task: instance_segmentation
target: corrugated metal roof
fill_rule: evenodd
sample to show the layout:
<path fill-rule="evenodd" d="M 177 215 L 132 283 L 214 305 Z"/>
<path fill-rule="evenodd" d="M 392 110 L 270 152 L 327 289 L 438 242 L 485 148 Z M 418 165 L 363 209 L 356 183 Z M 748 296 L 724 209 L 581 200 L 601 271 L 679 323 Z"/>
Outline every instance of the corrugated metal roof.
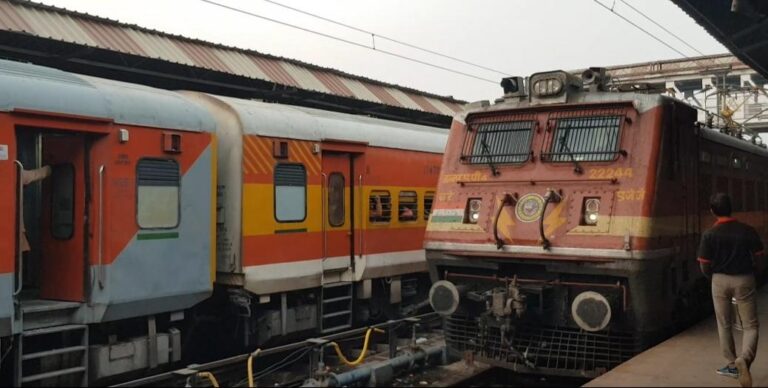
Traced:
<path fill-rule="evenodd" d="M 38 37 L 84 45 L 138 56 L 142 56 L 275 83 L 305 90 L 358 99 L 395 107 L 418 110 L 450 116 L 462 110 L 464 102 L 395 85 L 389 84 L 294 60 L 276 57 L 249 50 L 239 49 L 164 33 L 72 11 L 23 0 L 0 0 L 0 31 L 21 31 Z"/>

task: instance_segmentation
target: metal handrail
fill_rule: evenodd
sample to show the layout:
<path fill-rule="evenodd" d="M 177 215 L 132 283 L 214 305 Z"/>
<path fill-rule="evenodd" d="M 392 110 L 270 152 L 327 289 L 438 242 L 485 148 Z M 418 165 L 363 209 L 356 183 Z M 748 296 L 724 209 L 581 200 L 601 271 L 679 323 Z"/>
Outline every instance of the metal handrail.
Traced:
<path fill-rule="evenodd" d="M 21 293 L 23 286 L 23 247 L 22 249 L 23 241 L 23 222 L 24 222 L 21 210 L 17 210 L 18 217 L 17 228 L 17 250 L 16 254 L 18 273 L 17 277 L 18 283 L 14 291 L 13 296 L 17 296 Z M 19 207 L 23 208 L 24 205 L 23 200 L 23 174 L 24 168 L 22 163 L 15 159 L 14 162 L 18 168 L 18 175 L 17 188 L 18 194 L 17 201 Z"/>
<path fill-rule="evenodd" d="M 321 218 L 322 216 L 321 225 L 321 229 L 323 236 L 323 244 L 322 248 L 323 252 L 322 268 L 324 273 L 324 263 L 327 258 L 327 241 L 326 218 L 326 191 L 327 179 L 328 175 L 324 172 L 320 174 L 322 178 L 321 187 Z"/>
<path fill-rule="evenodd" d="M 516 195 L 510 195 L 509 193 L 505 193 L 500 203 L 495 215 L 493 232 L 496 243 L 497 249 L 501 249 L 504 245 L 504 240 L 499 237 L 498 232 L 498 224 L 501 214 L 505 206 L 516 206 L 518 199 Z"/>
<path fill-rule="evenodd" d="M 363 241 L 364 231 L 363 227 L 364 223 L 364 219 L 363 211 L 365 207 L 363 205 L 366 198 L 363 191 L 363 175 L 361 174 L 358 179 L 359 185 L 359 190 L 358 190 L 360 198 L 359 203 L 359 216 L 360 220 L 359 227 L 359 258 L 363 258 L 363 246 L 364 248 Z"/>
<path fill-rule="evenodd" d="M 105 165 L 101 165 L 99 168 L 99 226 L 98 249 L 98 259 L 99 267 L 97 275 L 99 288 L 104 289 L 104 279 L 105 273 L 103 263 L 103 247 L 104 233 L 103 210 L 104 209 L 103 202 L 103 190 L 104 192 L 103 178 L 105 169 Z"/>

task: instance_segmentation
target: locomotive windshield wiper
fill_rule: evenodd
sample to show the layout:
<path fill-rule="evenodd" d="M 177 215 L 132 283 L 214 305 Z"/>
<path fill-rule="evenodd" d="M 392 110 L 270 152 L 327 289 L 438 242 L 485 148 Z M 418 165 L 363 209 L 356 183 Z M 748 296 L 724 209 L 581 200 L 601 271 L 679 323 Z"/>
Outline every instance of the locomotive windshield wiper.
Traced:
<path fill-rule="evenodd" d="M 570 133 L 571 127 L 570 125 L 566 125 L 564 134 L 559 140 L 560 149 L 559 149 L 558 153 L 563 154 L 565 149 L 565 154 L 569 156 L 570 160 L 574 165 L 574 172 L 577 174 L 583 174 L 583 169 L 575 158 L 573 153 L 569 146 L 567 145 L 566 140 Z"/>
<path fill-rule="evenodd" d="M 485 139 L 485 135 L 481 139 L 481 143 L 483 154 L 486 156 L 487 160 L 487 164 L 490 168 L 493 176 L 498 176 L 499 174 L 498 170 L 497 169 L 492 160 L 491 154 L 489 148 L 489 147 Z"/>

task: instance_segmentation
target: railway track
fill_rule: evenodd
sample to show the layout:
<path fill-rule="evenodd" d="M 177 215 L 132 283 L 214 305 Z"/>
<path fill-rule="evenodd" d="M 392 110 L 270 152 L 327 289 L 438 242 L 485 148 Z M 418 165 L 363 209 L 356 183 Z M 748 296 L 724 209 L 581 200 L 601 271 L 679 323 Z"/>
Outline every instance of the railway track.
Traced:
<path fill-rule="evenodd" d="M 323 386 L 339 386 L 357 383 L 391 383 L 398 373 L 417 369 L 425 365 L 437 365 L 445 362 L 441 331 L 433 328 L 440 319 L 434 312 L 411 317 L 395 320 L 275 347 L 238 355 L 206 363 L 189 365 L 185 368 L 120 383 L 112 387 L 181 386 L 292 386 L 308 385 Z M 361 356 L 352 361 L 353 365 L 345 365 L 342 350 L 358 344 L 370 336 L 377 351 L 364 354 L 359 349 L 352 352 Z M 247 380 L 249 357 L 253 367 L 251 375 L 255 378 L 251 383 Z M 332 344 L 338 344 L 336 355 L 331 352 Z M 369 353 L 374 353 L 366 363 L 362 362 Z M 365 343 L 362 350 L 368 347 Z"/>

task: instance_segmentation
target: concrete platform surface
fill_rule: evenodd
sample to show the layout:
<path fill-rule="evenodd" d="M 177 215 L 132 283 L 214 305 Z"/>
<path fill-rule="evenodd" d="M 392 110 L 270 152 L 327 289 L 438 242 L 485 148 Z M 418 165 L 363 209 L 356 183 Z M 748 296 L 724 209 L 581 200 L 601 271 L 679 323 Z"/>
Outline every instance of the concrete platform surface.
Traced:
<path fill-rule="evenodd" d="M 740 387 L 736 379 L 718 375 L 714 372 L 726 363 L 720 352 L 715 317 L 711 316 L 698 324 L 638 355 L 601 376 L 592 380 L 583 386 L 588 387 L 662 386 L 731 387 Z M 758 313 L 760 324 L 760 336 L 756 358 L 751 368 L 753 386 L 768 386 L 768 287 L 762 287 L 758 292 Z M 735 340 L 738 354 L 740 348 L 741 334 L 735 329 Z"/>

